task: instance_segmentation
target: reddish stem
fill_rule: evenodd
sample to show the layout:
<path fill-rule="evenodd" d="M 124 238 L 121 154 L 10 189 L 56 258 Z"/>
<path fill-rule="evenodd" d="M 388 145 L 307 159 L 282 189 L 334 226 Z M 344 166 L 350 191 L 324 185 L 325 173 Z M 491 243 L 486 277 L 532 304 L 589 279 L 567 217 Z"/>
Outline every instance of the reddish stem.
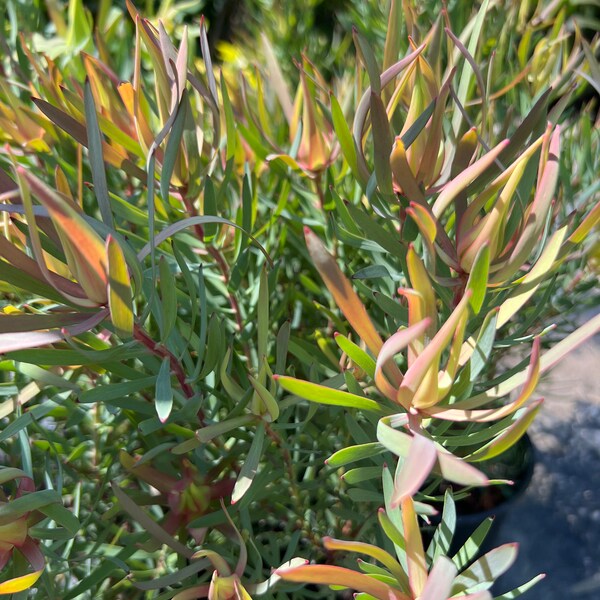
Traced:
<path fill-rule="evenodd" d="M 186 380 L 185 372 L 176 357 L 163 345 L 154 341 L 145 330 L 136 323 L 134 326 L 134 338 L 144 345 L 151 352 L 162 359 L 169 358 L 170 368 L 176 377 L 185 396 L 189 399 L 193 398 L 195 394 L 194 390 Z"/>

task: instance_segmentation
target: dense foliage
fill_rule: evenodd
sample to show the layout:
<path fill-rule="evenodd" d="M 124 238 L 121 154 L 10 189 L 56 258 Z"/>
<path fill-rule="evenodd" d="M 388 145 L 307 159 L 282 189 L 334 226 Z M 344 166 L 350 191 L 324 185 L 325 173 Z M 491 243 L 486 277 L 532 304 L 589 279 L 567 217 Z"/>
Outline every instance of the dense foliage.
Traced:
<path fill-rule="evenodd" d="M 600 329 L 600 315 L 575 329 L 574 318 L 588 307 L 597 308 L 600 132 L 597 113 L 600 78 L 598 23 L 591 4 L 494 2 L 437 4 L 391 1 L 384 11 L 376 2 L 296 3 L 289 12 L 266 0 L 247 1 L 234 16 L 228 2 L 206 5 L 207 21 L 192 12 L 197 2 L 97 3 L 42 1 L 9 0 L 1 25 L 0 150 L 0 394 L 0 593 L 24 598 L 320 598 L 358 592 L 357 598 L 405 599 L 492 598 L 490 587 L 518 556 L 514 543 L 478 554 L 492 522 L 487 519 L 459 548 L 451 542 L 462 500 L 479 487 L 507 488 L 493 466 L 525 433 L 543 403 L 534 393 L 540 377 L 572 349 Z M 536 583 L 537 578 L 497 598 L 515 598 Z"/>

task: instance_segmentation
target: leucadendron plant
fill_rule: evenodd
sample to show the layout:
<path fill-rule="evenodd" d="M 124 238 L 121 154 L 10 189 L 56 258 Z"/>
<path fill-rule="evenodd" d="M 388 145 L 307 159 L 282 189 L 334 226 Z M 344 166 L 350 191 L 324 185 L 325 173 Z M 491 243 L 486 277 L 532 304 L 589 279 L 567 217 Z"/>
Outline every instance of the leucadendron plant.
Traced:
<path fill-rule="evenodd" d="M 357 25 L 340 34 L 340 47 L 357 49 L 320 60 L 307 51 L 282 63 L 289 50 L 270 32 L 288 22 L 278 12 L 250 46 L 234 42 L 220 56 L 244 56 L 234 64 L 215 64 L 204 19 L 178 26 L 189 4 L 163 3 L 154 19 L 127 2 L 125 11 L 102 0 L 94 18 L 81 0 L 69 0 L 65 16 L 49 1 L 34 36 L 29 16 L 18 35 L 1 20 L 2 66 L 0 77 L 0 395 L 0 591 L 18 598 L 211 599 L 348 597 L 394 599 L 491 598 L 491 585 L 517 558 L 514 543 L 478 555 L 492 520 L 485 520 L 458 550 L 451 544 L 460 501 L 476 487 L 500 484 L 485 466 L 516 443 L 542 406 L 534 391 L 541 375 L 600 327 L 599 316 L 573 332 L 565 321 L 555 328 L 556 305 L 575 304 L 587 284 L 600 211 L 590 158 L 599 145 L 588 113 L 573 119 L 572 82 L 595 82 L 597 42 L 572 35 L 563 14 L 543 13 L 552 62 L 539 78 L 532 78 L 545 41 L 528 8 L 506 7 L 510 32 L 497 30 L 494 3 L 484 2 L 479 11 L 458 5 L 443 11 L 393 0 L 384 16 L 377 2 L 348 8 Z M 538 576 L 500 598 L 516 598 L 539 580 Z M 439 517 L 431 544 L 420 528 Z M 516 62 L 499 74 L 497 55 Z M 348 553 L 361 554 L 358 569 Z"/>

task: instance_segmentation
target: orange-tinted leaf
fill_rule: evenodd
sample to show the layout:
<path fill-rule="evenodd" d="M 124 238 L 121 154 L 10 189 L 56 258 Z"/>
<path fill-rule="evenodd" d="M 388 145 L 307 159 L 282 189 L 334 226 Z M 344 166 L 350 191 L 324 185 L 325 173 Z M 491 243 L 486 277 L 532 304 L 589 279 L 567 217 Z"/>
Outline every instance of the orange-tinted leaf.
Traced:
<path fill-rule="evenodd" d="M 22 167 L 17 167 L 17 171 L 49 213 L 58 232 L 68 257 L 72 259 L 71 269 L 90 300 L 98 305 L 104 304 L 108 301 L 107 291 L 108 277 L 107 273 L 108 267 L 104 242 L 100 237 L 87 223 L 78 211 L 76 206 Z"/>
<path fill-rule="evenodd" d="M 414 597 L 419 597 L 422 593 L 425 587 L 427 579 L 427 565 L 420 530 L 417 519 L 412 498 L 408 497 L 401 503 L 401 510 L 404 533 L 406 541 L 406 552 L 410 587 Z"/>
<path fill-rule="evenodd" d="M 303 565 L 290 569 L 279 569 L 275 572 L 283 579 L 287 581 L 302 583 L 310 583 L 322 585 L 338 585 L 369 594 L 378 600 L 411 600 L 408 596 L 384 583 L 366 575 L 341 567 L 326 565 Z"/>
<path fill-rule="evenodd" d="M 390 572 L 398 581 L 405 592 L 409 593 L 408 581 L 408 577 L 396 559 L 386 551 L 376 546 L 362 542 L 339 540 L 329 537 L 324 537 L 322 541 L 325 548 L 330 551 L 337 550 L 360 553 L 374 558 L 387 568 Z"/>
<path fill-rule="evenodd" d="M 308 250 L 315 266 L 339 308 L 357 333 L 374 355 L 378 355 L 383 344 L 382 340 L 371 321 L 363 304 L 349 282 L 338 266 L 335 260 L 328 252 L 325 247 L 315 234 L 308 227 L 304 227 L 305 237 Z"/>

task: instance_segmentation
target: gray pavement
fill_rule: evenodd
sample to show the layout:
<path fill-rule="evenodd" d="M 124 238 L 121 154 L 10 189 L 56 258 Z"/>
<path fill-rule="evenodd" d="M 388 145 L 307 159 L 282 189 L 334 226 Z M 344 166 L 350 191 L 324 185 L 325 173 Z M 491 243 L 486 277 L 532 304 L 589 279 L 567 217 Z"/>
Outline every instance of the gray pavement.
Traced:
<path fill-rule="evenodd" d="M 600 594 L 600 336 L 595 338 L 569 355 L 540 383 L 536 397 L 545 397 L 545 403 L 530 430 L 537 457 L 533 479 L 525 494 L 517 500 L 497 532 L 497 544 L 514 541 L 519 542 L 519 556 L 516 563 L 494 588 L 495 596 L 507 591 L 540 573 L 546 573 L 546 578 L 524 596 L 528 600 L 599 600 Z"/>

